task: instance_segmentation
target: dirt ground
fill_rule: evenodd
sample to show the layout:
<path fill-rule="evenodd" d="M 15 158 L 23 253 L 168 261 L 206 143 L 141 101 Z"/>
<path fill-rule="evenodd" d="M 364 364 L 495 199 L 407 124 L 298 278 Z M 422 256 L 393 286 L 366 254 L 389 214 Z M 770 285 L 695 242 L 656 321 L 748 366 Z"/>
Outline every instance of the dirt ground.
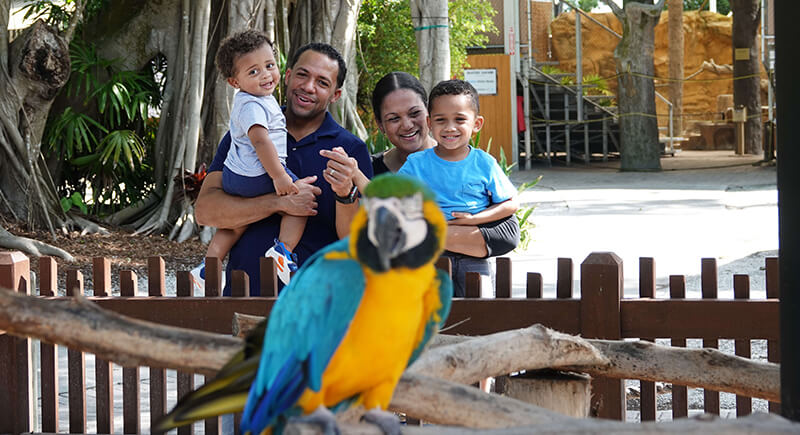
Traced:
<path fill-rule="evenodd" d="M 65 250 L 75 257 L 75 263 L 69 263 L 61 259 L 57 259 L 58 265 L 59 288 L 62 292 L 65 287 L 66 271 L 70 269 L 78 269 L 83 273 L 85 289 L 92 289 L 92 259 L 96 257 L 107 257 L 111 260 L 112 288 L 115 292 L 119 292 L 118 283 L 119 272 L 123 270 L 133 270 L 140 278 L 147 275 L 147 259 L 152 256 L 160 256 L 165 260 L 166 275 L 174 275 L 176 271 L 190 270 L 200 262 L 205 254 L 206 248 L 196 236 L 183 243 L 168 240 L 167 236 L 134 234 L 130 231 L 118 228 L 105 227 L 111 234 L 90 234 L 82 235 L 76 231 L 67 234 L 57 233 L 55 237 L 46 231 L 31 231 L 5 220 L 4 227 L 12 234 L 38 240 L 58 247 Z M 38 274 L 38 259 L 31 257 L 31 270 Z M 141 295 L 147 289 L 138 288 Z M 3 252 L 8 249 L 0 248 Z"/>

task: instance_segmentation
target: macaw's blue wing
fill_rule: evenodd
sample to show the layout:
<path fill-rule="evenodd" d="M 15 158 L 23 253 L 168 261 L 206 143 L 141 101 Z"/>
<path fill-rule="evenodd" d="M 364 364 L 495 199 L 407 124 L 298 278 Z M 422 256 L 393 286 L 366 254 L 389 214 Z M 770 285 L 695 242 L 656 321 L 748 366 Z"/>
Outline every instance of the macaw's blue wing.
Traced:
<path fill-rule="evenodd" d="M 409 367 L 416 360 L 425 348 L 430 339 L 434 336 L 437 331 L 443 327 L 449 314 L 452 303 L 453 285 L 450 277 L 444 272 L 437 269 L 437 279 L 439 283 L 439 298 L 441 305 L 427 320 L 423 336 L 412 353 L 408 363 Z"/>
<path fill-rule="evenodd" d="M 282 291 L 269 316 L 258 373 L 250 391 L 242 419 L 241 429 L 256 434 L 275 423 L 275 419 L 291 410 L 307 387 L 317 392 L 321 388 L 322 374 L 346 332 L 363 296 L 365 283 L 361 266 L 347 255 L 348 241 L 343 239 L 330 245 L 312 256 L 293 277 L 289 285 Z"/>

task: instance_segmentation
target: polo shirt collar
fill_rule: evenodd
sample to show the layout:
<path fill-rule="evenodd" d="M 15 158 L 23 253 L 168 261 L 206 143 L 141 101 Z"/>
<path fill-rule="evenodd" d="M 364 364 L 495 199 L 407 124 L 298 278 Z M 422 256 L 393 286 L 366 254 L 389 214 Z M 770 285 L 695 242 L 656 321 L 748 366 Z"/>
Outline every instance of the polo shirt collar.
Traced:
<path fill-rule="evenodd" d="M 302 146 L 308 144 L 315 143 L 319 137 L 336 137 L 339 133 L 342 127 L 335 121 L 329 111 L 325 111 L 325 116 L 322 123 L 318 129 L 304 138 L 300 141 L 295 143 L 296 146 Z M 285 105 L 280 108 L 285 112 L 286 108 Z M 291 137 L 290 133 L 288 136 Z"/>

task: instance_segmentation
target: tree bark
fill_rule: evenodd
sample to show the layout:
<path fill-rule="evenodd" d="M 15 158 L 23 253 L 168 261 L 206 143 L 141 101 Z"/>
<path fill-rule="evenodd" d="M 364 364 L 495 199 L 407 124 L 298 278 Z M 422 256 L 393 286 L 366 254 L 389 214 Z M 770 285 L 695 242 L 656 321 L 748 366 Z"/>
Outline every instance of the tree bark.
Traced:
<path fill-rule="evenodd" d="M 670 101 L 673 105 L 673 126 L 674 136 L 681 136 L 683 128 L 682 117 L 683 84 L 684 74 L 684 38 L 682 21 L 683 15 L 683 0 L 669 0 L 668 7 L 669 72 L 670 86 Z"/>
<path fill-rule="evenodd" d="M 414 26 L 419 58 L 419 78 L 428 93 L 436 83 L 450 78 L 450 55 L 449 32 L 448 5 L 447 0 L 410 0 L 412 22 Z"/>
<path fill-rule="evenodd" d="M 745 153 L 759 155 L 763 154 L 762 143 L 762 130 L 759 51 L 756 36 L 759 30 L 761 10 L 761 0 L 731 0 L 731 8 L 733 15 L 732 34 L 734 54 L 733 58 L 734 80 L 734 107 L 744 106 L 747 110 L 747 121 L 745 125 Z M 746 58 L 737 59 L 737 49 L 746 52 Z"/>
<path fill-rule="evenodd" d="M 655 107 L 654 66 L 653 58 L 654 48 L 654 30 L 659 20 L 664 0 L 660 0 L 654 5 L 630 1 L 625 3 L 624 10 L 610 0 L 603 0 L 612 10 L 623 26 L 623 35 L 614 52 L 618 75 L 618 105 L 620 113 L 620 153 L 622 170 L 661 170 L 660 159 L 661 151 L 658 139 L 658 126 Z"/>

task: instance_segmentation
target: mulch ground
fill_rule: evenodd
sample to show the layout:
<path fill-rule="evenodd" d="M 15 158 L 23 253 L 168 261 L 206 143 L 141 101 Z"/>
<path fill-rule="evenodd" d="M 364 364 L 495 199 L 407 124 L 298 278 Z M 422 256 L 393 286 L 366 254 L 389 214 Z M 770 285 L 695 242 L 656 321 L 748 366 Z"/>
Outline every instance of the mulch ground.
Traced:
<path fill-rule="evenodd" d="M 195 237 L 181 243 L 169 240 L 166 236 L 135 234 L 125 229 L 105 227 L 111 233 L 107 235 L 97 234 L 88 234 L 82 235 L 76 231 L 66 234 L 58 233 L 54 236 L 47 231 L 32 231 L 6 221 L 3 226 L 12 234 L 41 241 L 65 250 L 75 257 L 75 262 L 69 263 L 59 258 L 57 259 L 59 288 L 62 292 L 65 287 L 66 273 L 67 269 L 77 269 L 82 272 L 86 289 L 91 289 L 92 261 L 94 257 L 105 257 L 111 259 L 112 289 L 118 291 L 118 282 L 119 272 L 123 270 L 132 270 L 140 277 L 147 276 L 147 258 L 153 256 L 160 256 L 165 260 L 166 275 L 174 275 L 175 271 L 190 270 L 202 261 L 207 248 Z M 31 270 L 38 274 L 38 261 L 34 256 L 31 260 Z M 139 288 L 139 294 L 146 293 L 146 289 Z"/>

